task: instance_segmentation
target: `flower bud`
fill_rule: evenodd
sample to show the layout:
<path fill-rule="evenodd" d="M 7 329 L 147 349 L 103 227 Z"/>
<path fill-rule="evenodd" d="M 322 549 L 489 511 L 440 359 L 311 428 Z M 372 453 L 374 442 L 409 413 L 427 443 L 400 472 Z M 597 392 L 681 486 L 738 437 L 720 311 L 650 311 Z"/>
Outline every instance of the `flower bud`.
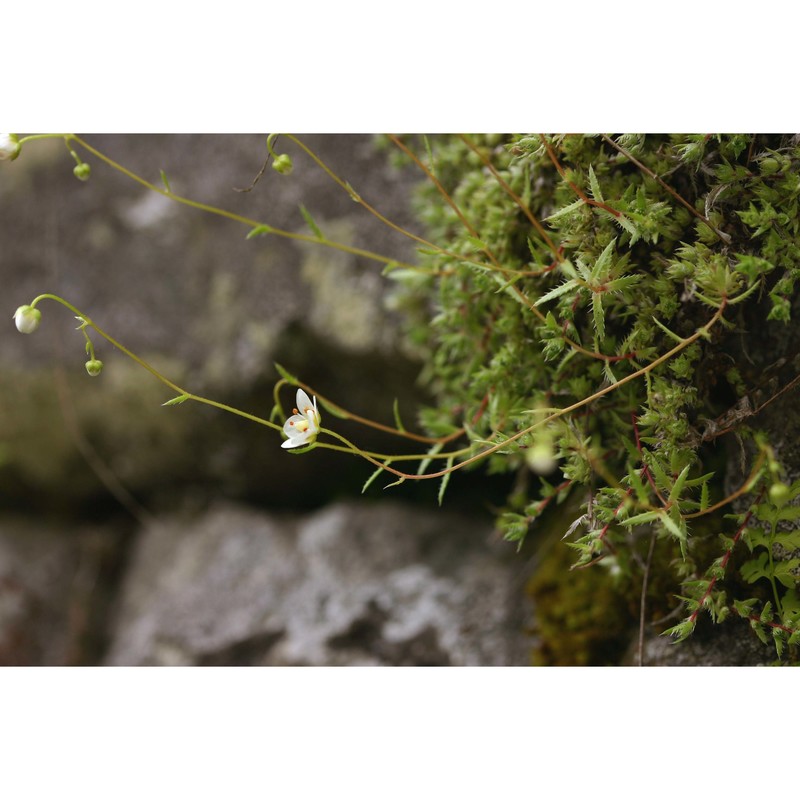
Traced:
<path fill-rule="evenodd" d="M 289 155 L 285 154 L 281 154 L 276 157 L 271 167 L 280 174 L 290 174 L 293 168 L 293 164 Z"/>
<path fill-rule="evenodd" d="M 90 359 L 85 365 L 87 372 L 90 376 L 95 377 L 99 375 L 102 371 L 103 367 L 103 362 L 97 359 Z"/>
<path fill-rule="evenodd" d="M 21 144 L 20 146 L 17 134 L 2 133 L 0 136 L 0 161 L 5 160 L 15 160 L 18 156 L 21 150 Z"/>
<path fill-rule="evenodd" d="M 553 446 L 549 437 L 543 437 L 537 441 L 526 452 L 526 461 L 530 469 L 535 473 L 542 476 L 550 474 L 558 464 Z"/>
<path fill-rule="evenodd" d="M 41 318 L 41 312 L 37 309 L 33 308 L 28 305 L 23 305 L 18 308 L 14 315 L 14 318 L 17 329 L 22 333 L 33 333 L 39 326 Z"/>
<path fill-rule="evenodd" d="M 780 168 L 780 163 L 776 158 L 770 157 L 764 157 L 759 163 L 759 168 L 762 174 L 768 175 L 776 173 Z"/>
<path fill-rule="evenodd" d="M 76 165 L 73 171 L 74 175 L 80 180 L 85 182 L 89 180 L 91 169 L 90 165 L 84 162 L 83 163 Z"/>
<path fill-rule="evenodd" d="M 769 493 L 770 501 L 778 508 L 784 506 L 791 496 L 791 491 L 789 486 L 782 482 L 777 482 L 770 487 Z"/>

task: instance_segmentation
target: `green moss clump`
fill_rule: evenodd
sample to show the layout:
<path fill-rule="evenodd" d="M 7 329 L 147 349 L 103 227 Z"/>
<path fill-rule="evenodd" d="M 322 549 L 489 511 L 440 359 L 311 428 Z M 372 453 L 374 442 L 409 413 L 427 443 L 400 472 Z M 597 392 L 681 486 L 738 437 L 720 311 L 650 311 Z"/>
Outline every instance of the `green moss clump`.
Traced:
<path fill-rule="evenodd" d="M 616 585 L 605 570 L 591 568 L 569 572 L 572 555 L 567 547 L 555 547 L 550 549 L 541 564 L 527 584 L 527 592 L 534 602 L 535 625 L 532 631 L 536 643 L 532 653 L 532 663 L 536 666 L 611 666 L 619 664 L 629 646 L 636 629 L 636 618 L 626 597 L 625 587 Z"/>
<path fill-rule="evenodd" d="M 696 558 L 695 521 L 731 494 L 732 478 L 748 482 L 750 504 L 761 484 L 778 479 L 764 468 L 770 445 L 759 432 L 754 390 L 760 373 L 771 362 L 770 340 L 800 344 L 785 332 L 797 304 L 795 288 L 800 272 L 800 147 L 795 139 L 777 135 L 706 135 L 534 136 L 444 137 L 423 143 L 408 139 L 435 177 L 420 188 L 417 209 L 433 247 L 421 250 L 422 273 L 398 272 L 396 304 L 407 311 L 409 337 L 425 358 L 423 379 L 439 402 L 421 413 L 422 424 L 434 436 L 463 428 L 479 450 L 488 442 L 498 446 L 486 460 L 489 472 L 516 475 L 508 506 L 498 514 L 498 525 L 507 539 L 522 542 L 541 509 L 570 495 L 590 496 L 566 543 L 581 566 L 612 557 L 625 576 L 643 572 L 636 544 L 655 529 L 659 542 L 654 581 L 668 575 L 693 616 L 703 606 L 717 622 L 736 609 L 724 594 L 727 539 L 712 564 Z M 716 447 L 735 430 L 745 472 L 720 465 Z M 800 623 L 790 612 L 769 619 L 791 637 Z M 748 536 L 733 523 L 726 534 L 735 547 Z M 575 404 L 574 412 L 546 416 Z M 560 619 L 566 628 L 572 612 Z"/>

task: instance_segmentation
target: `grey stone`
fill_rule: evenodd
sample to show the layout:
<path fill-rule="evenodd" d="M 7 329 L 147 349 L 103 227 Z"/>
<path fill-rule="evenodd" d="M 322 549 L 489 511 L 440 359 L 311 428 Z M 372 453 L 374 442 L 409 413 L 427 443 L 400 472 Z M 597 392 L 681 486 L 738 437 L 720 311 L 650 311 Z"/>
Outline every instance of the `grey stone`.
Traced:
<path fill-rule="evenodd" d="M 49 666 L 85 664 L 95 661 L 102 646 L 104 588 L 110 560 L 119 543 L 119 536 L 113 531 L 34 522 L 18 517 L 2 517 L 0 521 L 0 665 Z"/>
<path fill-rule="evenodd" d="M 87 504 L 103 489 L 77 451 L 75 440 L 82 435 L 126 488 L 145 504 L 171 507 L 178 483 L 218 486 L 227 497 L 263 500 L 263 487 L 275 486 L 287 466 L 277 433 L 247 425 L 225 413 L 200 406 L 160 407 L 175 394 L 97 336 L 92 337 L 105 370 L 97 379 L 86 375 L 84 341 L 69 310 L 43 301 L 41 328 L 32 336 L 19 335 L 11 319 L 16 307 L 47 291 L 63 295 L 121 343 L 187 389 L 260 416 L 270 415 L 276 361 L 340 405 L 389 421 L 396 397 L 410 425 L 420 393 L 413 386 L 419 367 L 402 354 L 398 316 L 384 307 L 389 279 L 382 275 L 382 264 L 348 252 L 271 235 L 247 239 L 248 226 L 170 201 L 115 171 L 91 155 L 92 179 L 83 184 L 72 175 L 72 161 L 61 140 L 27 143 L 20 158 L 0 169 L 0 283 L 7 306 L 5 327 L 0 328 L 0 461 L 11 475 L 12 499 L 0 484 L 0 501 Z M 284 136 L 276 146 L 293 157 L 296 169 L 286 177 L 269 170 L 250 193 L 233 191 L 249 185 L 266 156 L 265 136 L 176 136 L 98 135 L 85 138 L 102 152 L 160 186 L 159 169 L 164 168 L 174 193 L 295 233 L 312 234 L 298 206 L 303 205 L 330 239 L 403 260 L 413 258 L 413 244 L 373 217 Z M 302 139 L 367 200 L 394 221 L 412 228 L 409 189 L 420 178 L 412 171 L 394 169 L 369 135 L 311 135 Z M 282 402 L 291 407 L 293 393 L 286 389 Z M 291 474 L 303 472 L 297 461 L 287 468 Z M 366 479 L 357 474 L 351 490 Z"/>
<path fill-rule="evenodd" d="M 106 663 L 116 665 L 521 665 L 529 663 L 529 641 L 524 633 L 525 601 L 521 586 L 513 577 L 519 565 L 503 560 L 507 550 L 491 543 L 491 522 L 446 512 L 422 511 L 391 502 L 376 503 L 340 503 L 305 517 L 279 517 L 232 506 L 218 506 L 199 518 L 160 520 L 143 533 L 125 581 L 114 640 Z"/>
<path fill-rule="evenodd" d="M 749 628 L 747 621 L 733 618 L 715 626 L 708 619 L 701 617 L 693 634 L 688 639 L 677 643 L 670 637 L 651 634 L 645 636 L 642 653 L 644 666 L 765 666 L 774 663 L 777 658 L 774 646 L 763 644 Z M 632 645 L 623 664 L 630 665 L 637 663 L 638 638 Z"/>

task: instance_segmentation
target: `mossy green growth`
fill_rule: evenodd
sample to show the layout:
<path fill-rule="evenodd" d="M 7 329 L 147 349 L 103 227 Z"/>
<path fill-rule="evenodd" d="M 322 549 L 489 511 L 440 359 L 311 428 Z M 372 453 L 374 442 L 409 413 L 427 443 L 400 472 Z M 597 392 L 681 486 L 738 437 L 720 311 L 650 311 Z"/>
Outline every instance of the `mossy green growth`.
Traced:
<path fill-rule="evenodd" d="M 611 666 L 619 664 L 630 644 L 637 625 L 635 610 L 627 600 L 625 592 L 630 589 L 627 579 L 620 583 L 604 569 L 583 569 L 570 571 L 572 557 L 568 548 L 555 546 L 548 549 L 526 587 L 526 591 L 533 601 L 535 614 L 532 632 L 534 643 L 531 658 L 533 666 Z"/>
<path fill-rule="evenodd" d="M 439 402 L 421 413 L 421 422 L 433 436 L 463 428 L 476 447 L 498 446 L 485 460 L 489 471 L 516 475 L 508 506 L 497 517 L 505 538 L 522 542 L 543 507 L 572 495 L 587 498 L 565 541 L 581 567 L 611 558 L 626 575 L 644 571 L 640 544 L 655 529 L 661 559 L 651 566 L 659 580 L 669 574 L 679 597 L 713 565 L 696 562 L 695 522 L 720 504 L 752 502 L 765 479 L 765 442 L 759 438 L 753 381 L 770 362 L 762 347 L 796 312 L 796 284 L 800 271 L 800 144 L 790 136 L 702 135 L 534 136 L 446 137 L 409 143 L 434 177 L 421 187 L 416 205 L 431 247 L 420 248 L 421 273 L 397 272 L 397 304 L 406 310 L 409 337 L 425 359 L 423 378 Z M 713 451 L 722 436 L 738 437 L 746 468 L 733 495 Z M 707 608 L 717 622 L 747 598 L 710 594 L 721 608 Z M 794 587 L 783 582 L 775 590 L 793 605 Z M 785 617 L 786 640 L 791 640 L 798 621 Z M 724 570 L 714 579 L 717 591 L 725 584 Z M 721 534 L 734 539 L 737 522 Z"/>

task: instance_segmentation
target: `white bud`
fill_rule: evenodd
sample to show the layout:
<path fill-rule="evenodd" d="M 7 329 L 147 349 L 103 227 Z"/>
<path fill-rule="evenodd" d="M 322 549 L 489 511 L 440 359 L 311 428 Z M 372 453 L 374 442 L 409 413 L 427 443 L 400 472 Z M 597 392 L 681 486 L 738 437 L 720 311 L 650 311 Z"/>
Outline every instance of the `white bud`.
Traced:
<path fill-rule="evenodd" d="M 539 475 L 549 475 L 558 464 L 552 443 L 547 437 L 543 437 L 526 451 L 526 461 L 530 469 L 535 473 Z"/>
<path fill-rule="evenodd" d="M 13 160 L 17 158 L 21 150 L 21 144 L 20 146 L 17 134 L 0 133 L 0 161 L 7 160 Z"/>
<path fill-rule="evenodd" d="M 15 324 L 19 331 L 26 334 L 33 333 L 39 326 L 41 318 L 41 312 L 37 309 L 33 308 L 28 305 L 23 305 L 18 308 L 14 315 Z"/>

